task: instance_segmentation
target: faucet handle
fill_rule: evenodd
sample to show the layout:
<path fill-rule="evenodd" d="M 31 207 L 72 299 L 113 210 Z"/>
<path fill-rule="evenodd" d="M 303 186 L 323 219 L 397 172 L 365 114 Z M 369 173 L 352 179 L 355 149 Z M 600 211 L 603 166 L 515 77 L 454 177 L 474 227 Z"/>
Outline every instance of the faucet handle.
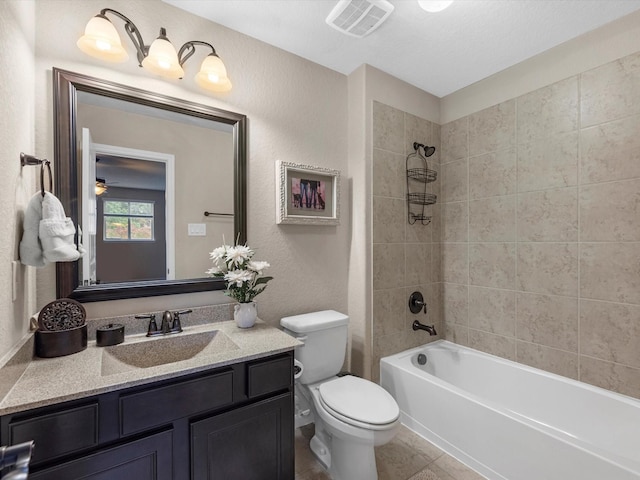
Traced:
<path fill-rule="evenodd" d="M 192 313 L 192 309 L 186 309 L 188 310 L 177 311 L 173 312 L 173 323 L 171 329 L 171 331 L 178 332 L 182 332 L 182 329 L 180 319 L 180 315 L 182 315 Z"/>
<path fill-rule="evenodd" d="M 135 318 L 138 319 L 149 319 L 149 322 L 147 336 L 151 336 L 153 333 L 158 331 L 158 327 L 156 322 L 156 318 L 155 314 L 148 314 L 144 315 L 136 315 Z"/>
<path fill-rule="evenodd" d="M 426 315 L 427 313 L 427 305 L 424 301 L 423 295 L 419 291 L 415 291 L 410 295 L 409 302 L 409 308 L 411 312 L 415 314 L 423 310 Z"/>

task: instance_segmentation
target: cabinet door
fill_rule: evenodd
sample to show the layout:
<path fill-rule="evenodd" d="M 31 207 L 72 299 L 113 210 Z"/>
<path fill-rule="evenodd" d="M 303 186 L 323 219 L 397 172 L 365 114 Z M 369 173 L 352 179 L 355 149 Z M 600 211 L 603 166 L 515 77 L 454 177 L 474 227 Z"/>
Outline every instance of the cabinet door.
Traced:
<path fill-rule="evenodd" d="M 191 444 L 192 480 L 294 480 L 294 443 L 292 394 L 288 393 L 258 403 L 196 422 L 191 425 Z"/>
<path fill-rule="evenodd" d="M 37 472 L 32 472 L 29 476 L 29 480 L 114 480 L 172 480 L 172 431 L 166 431 L 132 442 L 103 450 L 85 457 Z"/>

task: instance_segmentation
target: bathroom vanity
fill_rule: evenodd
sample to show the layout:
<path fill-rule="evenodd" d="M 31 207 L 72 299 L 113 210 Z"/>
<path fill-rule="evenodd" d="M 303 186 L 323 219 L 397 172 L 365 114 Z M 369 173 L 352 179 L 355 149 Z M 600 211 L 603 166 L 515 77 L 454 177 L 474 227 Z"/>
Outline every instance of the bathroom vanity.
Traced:
<path fill-rule="evenodd" d="M 55 479 L 157 479 L 161 480 L 214 479 L 294 479 L 293 374 L 293 349 L 297 342 L 286 334 L 261 322 L 251 329 L 241 330 L 232 321 L 215 324 L 216 332 L 227 337 L 237 348 L 149 368 L 133 368 L 123 371 L 105 370 L 105 350 L 91 342 L 85 352 L 55 359 L 34 359 L 11 391 L 0 404 L 0 444 L 13 444 L 31 440 L 35 441 L 29 478 L 34 480 Z M 140 340 L 141 351 L 152 347 L 154 340 Z M 201 337 L 207 326 L 199 326 L 191 334 Z M 22 395 L 30 401 L 20 402 Z"/>

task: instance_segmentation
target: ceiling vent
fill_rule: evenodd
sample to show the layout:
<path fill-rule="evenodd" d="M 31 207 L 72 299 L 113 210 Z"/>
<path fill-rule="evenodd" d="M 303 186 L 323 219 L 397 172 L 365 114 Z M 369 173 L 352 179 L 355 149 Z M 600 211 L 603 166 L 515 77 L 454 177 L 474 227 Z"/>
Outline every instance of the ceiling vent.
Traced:
<path fill-rule="evenodd" d="M 394 6 L 386 0 L 340 0 L 330 13 L 326 20 L 327 24 L 344 33 L 359 38 L 366 36 L 380 26 L 394 10 Z"/>

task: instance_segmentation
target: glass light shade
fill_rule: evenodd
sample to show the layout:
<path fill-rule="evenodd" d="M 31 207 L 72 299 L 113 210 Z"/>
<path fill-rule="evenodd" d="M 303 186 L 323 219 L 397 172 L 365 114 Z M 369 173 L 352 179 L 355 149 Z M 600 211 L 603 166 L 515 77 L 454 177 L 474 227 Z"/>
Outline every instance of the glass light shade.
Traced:
<path fill-rule="evenodd" d="M 196 83 L 202 88 L 208 90 L 216 92 L 226 92 L 232 90 L 232 84 L 227 75 L 226 67 L 220 58 L 212 52 L 204 60 L 198 73 L 195 78 Z"/>
<path fill-rule="evenodd" d="M 78 40 L 77 45 L 83 52 L 89 55 L 106 61 L 115 62 L 125 62 L 129 57 L 122 45 L 121 40 L 113 24 L 104 16 L 98 15 L 89 20 L 85 28 L 85 34 Z"/>
<path fill-rule="evenodd" d="M 108 188 L 106 184 L 102 181 L 97 180 L 95 186 L 95 193 L 98 197 L 99 196 L 106 192 Z"/>
<path fill-rule="evenodd" d="M 433 13 L 439 12 L 447 8 L 454 0 L 418 0 L 420 7 L 424 10 L 428 12 Z"/>
<path fill-rule="evenodd" d="M 154 73 L 164 77 L 178 79 L 184 77 L 184 71 L 181 66 L 178 59 L 177 53 L 173 45 L 165 38 L 157 38 L 150 46 L 148 54 L 142 61 L 142 66 L 146 69 Z"/>

